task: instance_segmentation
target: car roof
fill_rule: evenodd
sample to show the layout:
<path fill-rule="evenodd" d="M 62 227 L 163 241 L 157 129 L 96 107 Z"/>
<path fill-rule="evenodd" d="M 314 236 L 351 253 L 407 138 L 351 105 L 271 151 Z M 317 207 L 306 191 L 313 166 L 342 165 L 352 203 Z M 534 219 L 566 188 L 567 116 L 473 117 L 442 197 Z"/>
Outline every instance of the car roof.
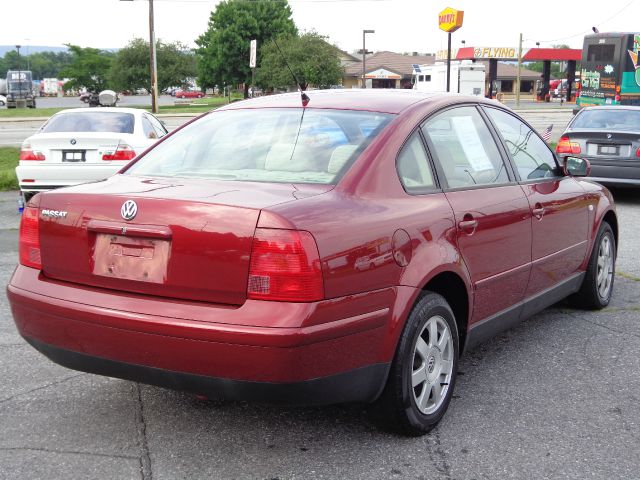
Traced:
<path fill-rule="evenodd" d="M 603 105 L 601 106 L 597 106 L 583 107 L 580 111 L 601 110 L 621 110 L 621 109 L 638 111 L 640 110 L 640 106 L 624 105 Z"/>
<path fill-rule="evenodd" d="M 84 113 L 105 112 L 128 113 L 135 115 L 140 115 L 144 113 L 149 113 L 144 110 L 135 108 L 119 107 L 99 107 L 94 108 L 81 107 L 77 108 L 62 110 L 55 115 L 74 113 Z"/>
<path fill-rule="evenodd" d="M 433 99 L 442 99 L 443 97 L 470 98 L 456 94 L 435 94 L 406 89 L 331 89 L 327 90 L 313 90 L 304 92 L 310 98 L 306 108 L 341 109 L 371 111 L 395 114 L 399 113 L 410 106 L 423 101 Z M 294 108 L 302 106 L 301 94 L 298 92 L 275 95 L 265 96 L 233 103 L 217 110 L 226 110 L 268 108 Z M 476 102 L 478 97 L 472 97 Z"/>

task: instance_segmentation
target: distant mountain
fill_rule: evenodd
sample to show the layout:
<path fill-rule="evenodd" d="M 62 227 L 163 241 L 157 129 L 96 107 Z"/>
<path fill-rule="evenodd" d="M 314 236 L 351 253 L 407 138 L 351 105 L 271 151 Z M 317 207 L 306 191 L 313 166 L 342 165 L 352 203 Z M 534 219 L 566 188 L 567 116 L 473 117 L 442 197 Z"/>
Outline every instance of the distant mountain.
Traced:
<path fill-rule="evenodd" d="M 29 55 L 35 53 L 50 51 L 53 52 L 65 52 L 68 50 L 66 46 L 43 46 L 27 45 L 23 45 L 20 49 L 21 55 Z M 0 57 L 2 57 L 9 51 L 16 51 L 15 45 L 0 45 Z M 113 51 L 118 51 L 118 48 L 102 48 L 102 50 Z"/>

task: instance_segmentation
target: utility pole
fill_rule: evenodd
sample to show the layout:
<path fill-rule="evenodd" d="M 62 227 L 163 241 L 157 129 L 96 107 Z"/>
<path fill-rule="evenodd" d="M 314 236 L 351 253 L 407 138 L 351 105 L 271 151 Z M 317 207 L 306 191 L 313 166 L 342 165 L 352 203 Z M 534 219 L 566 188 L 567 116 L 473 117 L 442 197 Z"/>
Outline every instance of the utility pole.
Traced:
<path fill-rule="evenodd" d="M 149 19 L 150 41 L 150 59 L 151 81 L 151 104 L 153 114 L 158 113 L 158 105 L 157 107 L 158 97 L 157 72 L 157 65 L 156 46 L 154 24 L 154 15 L 153 0 L 149 0 Z"/>
<path fill-rule="evenodd" d="M 520 93 L 521 77 L 522 55 L 522 50 L 523 36 L 521 32 L 519 36 L 518 59 L 517 68 L 516 91 L 516 107 L 520 108 Z"/>

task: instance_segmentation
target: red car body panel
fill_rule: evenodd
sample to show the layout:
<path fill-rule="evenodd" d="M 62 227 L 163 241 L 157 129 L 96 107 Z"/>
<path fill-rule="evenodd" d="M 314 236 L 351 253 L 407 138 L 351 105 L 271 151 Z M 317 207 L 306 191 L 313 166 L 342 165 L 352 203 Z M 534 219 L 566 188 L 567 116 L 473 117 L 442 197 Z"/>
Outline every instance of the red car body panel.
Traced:
<path fill-rule="evenodd" d="M 48 347 L 87 356 L 60 362 L 82 370 L 82 361 L 93 358 L 116 362 L 115 371 L 125 365 L 232 381 L 286 385 L 328 378 L 376 366 L 375 375 L 336 400 L 374 400 L 382 389 L 407 317 L 423 290 L 433 288 L 441 278 L 456 279 L 455 310 L 468 316 L 457 319 L 463 337 L 512 308 L 518 320 L 524 303 L 555 284 L 584 271 L 599 224 L 605 215 L 615 215 L 610 197 L 600 186 L 568 177 L 464 190 L 440 190 L 424 195 L 407 195 L 397 175 L 396 156 L 409 136 L 426 117 L 460 101 L 460 97 L 374 92 L 312 92 L 309 108 L 352 109 L 391 113 L 397 115 L 360 155 L 336 185 L 300 185 L 131 176 L 124 173 L 102 182 L 48 192 L 33 199 L 40 209 L 69 212 L 66 217 L 40 217 L 42 271 L 19 265 L 7 289 L 19 333 L 54 359 Z M 246 297 L 250 257 L 256 227 L 308 231 L 318 246 L 325 299 L 306 303 L 253 300 Z M 288 94 L 227 105 L 224 110 L 260 108 L 301 108 L 300 95 Z M 132 221 L 122 221 L 119 209 L 128 198 L 138 202 L 138 214 Z M 141 373 L 117 376 L 173 386 L 177 384 L 152 380 Z M 107 253 L 117 252 L 120 264 L 104 260 Z M 303 403 L 322 403 L 320 394 L 311 402 L 306 392 Z M 198 391 L 200 383 L 179 386 Z M 545 209 L 540 220 L 535 215 L 537 207 Z M 476 219 L 473 229 L 460 223 Z M 476 104 L 485 101 L 471 98 L 461 101 Z"/>
<path fill-rule="evenodd" d="M 474 286 L 474 305 L 470 325 L 497 313 L 523 300 L 531 266 L 531 213 L 521 188 L 517 185 L 492 188 L 450 192 L 445 195 L 452 206 L 458 226 L 468 221 L 476 221 L 478 226 L 467 228 L 456 228 L 457 243 Z"/>
<path fill-rule="evenodd" d="M 532 295 L 551 287 L 560 280 L 578 272 L 587 254 L 588 240 L 588 202 L 584 195 L 576 196 L 575 192 L 581 187 L 574 178 L 566 177 L 561 180 L 522 185 L 532 209 L 543 209 L 543 213 L 532 218 L 532 270 L 526 295 Z"/>

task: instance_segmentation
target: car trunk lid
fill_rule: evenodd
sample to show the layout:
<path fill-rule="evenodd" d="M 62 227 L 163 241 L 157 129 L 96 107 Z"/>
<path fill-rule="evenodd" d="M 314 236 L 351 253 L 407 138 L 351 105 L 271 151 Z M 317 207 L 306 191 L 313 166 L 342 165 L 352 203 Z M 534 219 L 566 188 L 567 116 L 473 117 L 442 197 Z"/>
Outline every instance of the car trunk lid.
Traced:
<path fill-rule="evenodd" d="M 252 241 L 261 208 L 300 198 L 300 189 L 292 185 L 267 184 L 142 178 L 125 175 L 118 175 L 106 181 L 58 190 L 43 195 L 40 206 L 40 231 L 43 274 L 49 278 L 111 289 L 152 295 L 233 305 L 240 305 L 245 301 Z M 307 190 L 311 196 L 326 191 L 327 186 Z"/>
<path fill-rule="evenodd" d="M 103 160 L 103 156 L 113 154 L 117 149 L 119 145 L 127 144 L 131 147 L 133 136 L 129 134 L 103 132 L 81 132 L 75 133 L 59 132 L 54 133 L 39 133 L 28 140 L 32 150 L 42 152 L 45 157 L 44 162 L 54 164 L 66 164 L 75 165 L 79 163 L 96 164 L 110 164 L 112 160 Z M 129 159 L 124 162 L 120 161 L 112 161 L 124 164 L 128 163 Z"/>
<path fill-rule="evenodd" d="M 640 160 L 636 153 L 640 147 L 640 137 L 637 132 L 614 131 L 596 132 L 588 130 L 575 130 L 568 133 L 570 140 L 579 143 L 581 150 L 581 154 L 589 157 L 600 158 L 614 158 L 622 160 Z"/>

